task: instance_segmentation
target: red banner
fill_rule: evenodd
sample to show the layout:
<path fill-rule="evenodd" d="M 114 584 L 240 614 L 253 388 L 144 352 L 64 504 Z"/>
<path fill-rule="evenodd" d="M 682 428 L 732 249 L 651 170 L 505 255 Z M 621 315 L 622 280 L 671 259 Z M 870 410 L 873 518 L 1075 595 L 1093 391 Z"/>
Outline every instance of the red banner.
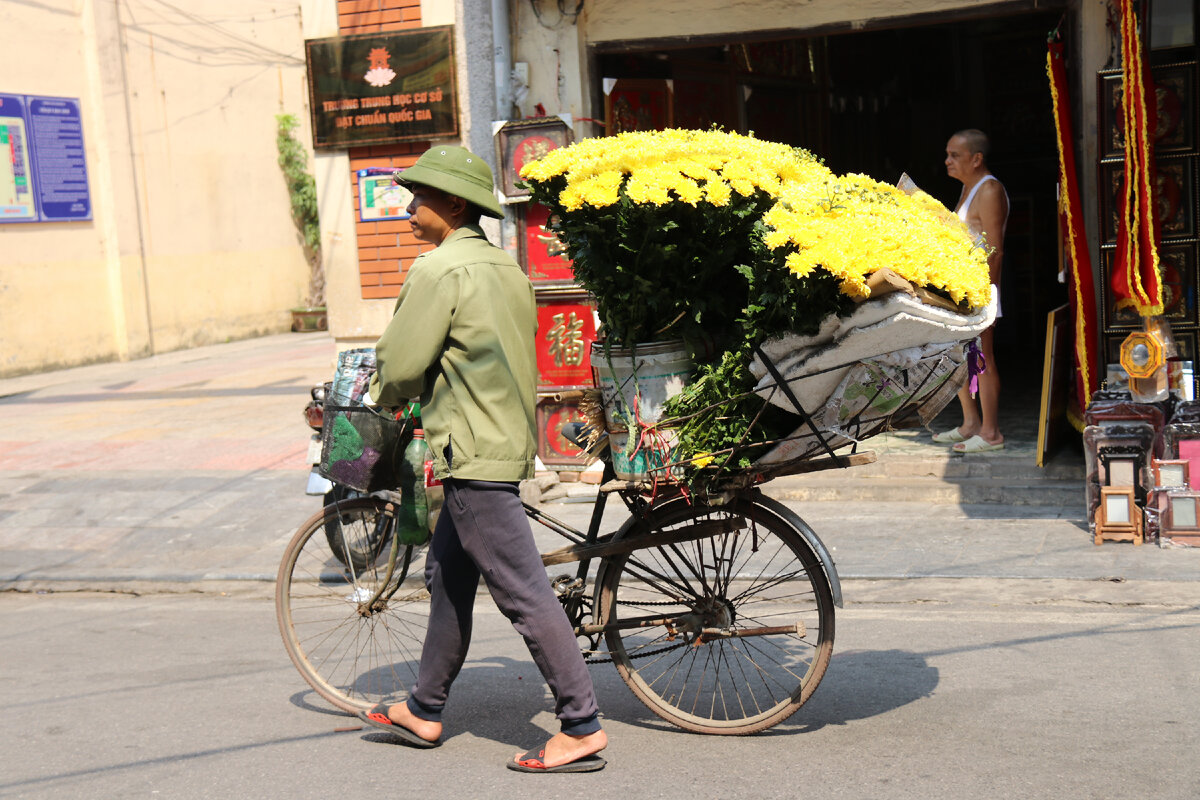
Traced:
<path fill-rule="evenodd" d="M 528 202 L 525 206 L 522 216 L 523 228 L 525 262 L 530 279 L 535 284 L 572 282 L 574 278 L 572 263 L 566 256 L 566 249 L 553 232 L 548 229 L 549 209 L 538 203 Z"/>
<path fill-rule="evenodd" d="M 1125 133 L 1125 179 L 1119 203 L 1118 236 L 1111 282 L 1118 308 L 1133 307 L 1144 317 L 1163 313 L 1162 290 L 1157 251 L 1157 236 L 1153 192 L 1154 169 L 1153 134 L 1156 127 L 1156 100 L 1152 83 L 1149 88 L 1151 102 L 1147 103 L 1146 67 L 1133 0 L 1121 0 L 1122 64 L 1123 68 L 1121 116 Z"/>
<path fill-rule="evenodd" d="M 1047 60 L 1047 71 L 1049 76 L 1058 146 L 1060 195 L 1059 202 L 1060 223 L 1063 227 L 1069 271 L 1068 285 L 1074 320 L 1074 357 L 1077 399 L 1080 409 L 1085 409 L 1098 385 L 1094 349 L 1097 336 L 1097 319 L 1094 295 L 1092 265 L 1083 220 L 1074 150 L 1074 139 L 1062 42 L 1050 42 Z"/>
<path fill-rule="evenodd" d="M 540 293 L 537 302 L 538 334 L 536 345 L 539 390 L 570 388 L 585 388 L 593 385 L 589 354 L 591 345 L 596 337 L 593 309 L 584 292 L 577 290 L 567 293 Z"/>

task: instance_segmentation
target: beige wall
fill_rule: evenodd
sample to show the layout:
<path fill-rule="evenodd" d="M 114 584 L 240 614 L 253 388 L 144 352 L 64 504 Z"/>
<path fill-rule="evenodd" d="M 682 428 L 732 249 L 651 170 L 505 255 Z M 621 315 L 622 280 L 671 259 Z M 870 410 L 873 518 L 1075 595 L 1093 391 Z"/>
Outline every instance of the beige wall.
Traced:
<path fill-rule="evenodd" d="M 0 226 L 0 376 L 94 361 L 124 358 L 288 329 L 290 308 L 303 300 L 308 276 L 276 158 L 274 115 L 284 110 L 307 122 L 300 4 L 245 0 L 210 0 L 203 4 L 176 5 L 142 1 L 54 0 L 40 4 L 0 3 L 0 92 L 80 98 L 94 220 L 78 223 L 36 223 Z"/>
<path fill-rule="evenodd" d="M 603 117 L 603 106 L 595 114 L 591 106 L 585 35 L 590 38 L 592 21 L 597 18 L 585 4 L 585 11 L 576 22 L 559 18 L 554 4 L 543 4 L 542 22 L 538 21 L 529 3 L 514 2 L 511 6 L 511 28 L 514 33 L 513 61 L 527 65 L 528 79 L 528 94 L 520 109 L 524 116 L 535 115 L 535 104 L 542 103 L 550 115 L 570 114 L 575 122 L 573 127 L 576 140 L 602 134 L 604 130 L 580 119 Z M 626 13 L 640 14 L 643 5 L 631 4 Z M 631 38 L 645 38 L 647 30 L 661 30 L 656 24 Z"/>
<path fill-rule="evenodd" d="M 315 155 L 315 167 L 322 228 L 323 263 L 326 276 L 326 290 L 330 329 L 339 350 L 374 345 L 393 315 L 396 298 L 366 299 L 362 298 L 353 196 L 354 186 L 348 150 L 322 150 Z M 336 0 L 304 0 L 304 38 L 325 38 L 339 35 Z M 421 22 L 423 27 L 457 24 L 458 4 L 453 0 L 421 0 Z M 464 97 L 465 67 L 461 43 L 457 43 L 460 104 Z M 465 132 L 470 120 L 460 120 Z"/>
<path fill-rule="evenodd" d="M 354 187 L 347 150 L 322 150 L 315 154 L 315 173 L 322 230 L 322 261 L 326 278 L 326 294 L 330 330 L 337 340 L 339 349 L 373 345 L 390 318 L 396 300 L 370 300 L 362 298 L 358 264 L 358 250 L 353 198 Z M 333 37 L 339 35 L 336 0 L 304 0 L 304 39 Z M 422 2 L 422 14 L 424 19 L 426 2 Z"/>
<path fill-rule="evenodd" d="M 977 6 L 997 6 L 995 0 L 802 0 L 647 0 L 632 4 L 624 0 L 588 0 L 586 7 L 587 39 L 594 43 L 664 37 L 703 36 L 733 32 L 808 29 L 837 24 L 849 23 L 854 26 L 865 26 L 875 20 L 955 10 Z"/>

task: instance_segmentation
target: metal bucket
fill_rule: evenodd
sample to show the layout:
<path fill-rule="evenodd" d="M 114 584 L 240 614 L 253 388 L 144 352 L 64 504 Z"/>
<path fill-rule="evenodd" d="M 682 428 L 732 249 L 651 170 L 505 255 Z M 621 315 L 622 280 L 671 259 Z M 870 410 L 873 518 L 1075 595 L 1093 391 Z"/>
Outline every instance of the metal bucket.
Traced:
<path fill-rule="evenodd" d="M 614 471 L 618 477 L 627 480 L 642 480 L 648 478 L 650 470 L 668 465 L 673 444 L 672 434 L 666 430 L 659 432 L 659 440 L 653 448 L 638 448 L 632 453 L 627 446 L 631 426 L 643 428 L 661 421 L 665 401 L 682 391 L 693 369 L 693 364 L 681 341 L 671 341 L 638 345 L 631 349 L 614 348 L 607 354 L 602 343 L 592 343 L 590 358 L 596 385 L 601 391 L 607 428 L 612 446 Z"/>

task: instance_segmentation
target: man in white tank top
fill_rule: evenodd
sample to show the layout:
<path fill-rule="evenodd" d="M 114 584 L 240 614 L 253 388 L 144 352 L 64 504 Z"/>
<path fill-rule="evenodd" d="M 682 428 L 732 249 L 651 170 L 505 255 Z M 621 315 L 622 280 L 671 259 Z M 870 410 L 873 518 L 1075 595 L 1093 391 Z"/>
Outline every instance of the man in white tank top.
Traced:
<path fill-rule="evenodd" d="M 981 130 L 969 129 L 954 134 L 947 143 L 945 164 L 949 175 L 964 184 L 955 210 L 974 235 L 983 237 L 990 252 L 988 262 L 993 291 L 997 293 L 997 318 L 1000 314 L 998 297 L 1005 231 L 1009 210 L 1008 197 L 1003 185 L 991 174 L 986 161 L 989 148 L 988 138 Z M 953 445 L 954 452 L 963 453 L 989 452 L 1002 449 L 1005 443 L 998 426 L 998 413 L 1000 382 L 993 350 L 994 325 L 980 334 L 980 345 L 987 368 L 978 379 L 978 405 L 971 395 L 969 385 L 964 385 L 958 395 L 963 411 L 963 422 L 959 427 L 934 435 L 934 441 Z"/>

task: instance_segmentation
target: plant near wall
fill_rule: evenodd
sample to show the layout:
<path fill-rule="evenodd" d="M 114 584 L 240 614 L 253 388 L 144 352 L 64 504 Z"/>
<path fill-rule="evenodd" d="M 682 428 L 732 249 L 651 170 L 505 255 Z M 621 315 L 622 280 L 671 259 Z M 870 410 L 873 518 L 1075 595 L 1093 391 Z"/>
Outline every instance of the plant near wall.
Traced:
<path fill-rule="evenodd" d="M 306 305 L 309 309 L 322 308 L 325 303 L 325 279 L 320 253 L 321 242 L 315 179 L 308 169 L 308 153 L 293 133 L 300 125 L 295 116 L 290 114 L 276 114 L 278 163 L 283 173 L 289 194 L 293 221 L 302 238 L 304 253 L 310 267 L 310 274 Z"/>

